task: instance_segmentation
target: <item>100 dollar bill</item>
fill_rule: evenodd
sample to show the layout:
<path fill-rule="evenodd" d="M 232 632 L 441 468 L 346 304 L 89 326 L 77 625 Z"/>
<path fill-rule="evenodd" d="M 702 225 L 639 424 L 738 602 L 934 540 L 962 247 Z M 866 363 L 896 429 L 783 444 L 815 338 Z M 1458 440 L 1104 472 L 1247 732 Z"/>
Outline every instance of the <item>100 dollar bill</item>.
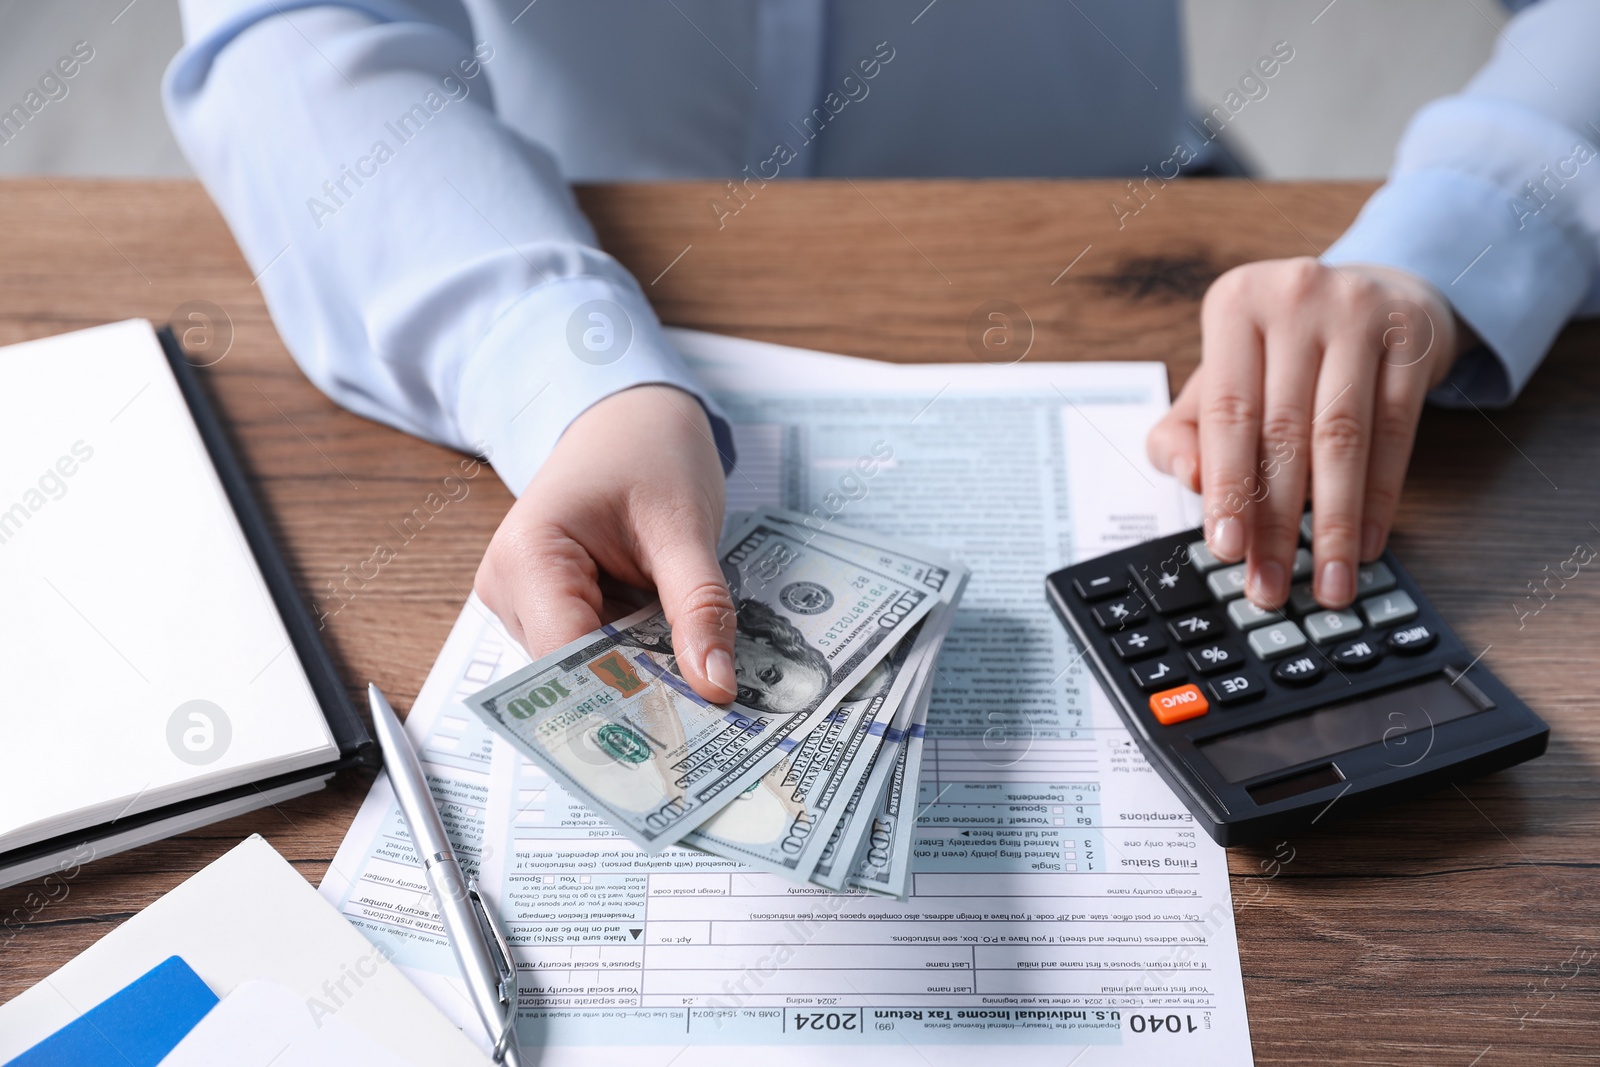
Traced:
<path fill-rule="evenodd" d="M 884 844 L 893 852 L 893 823 L 886 823 L 883 817 L 891 794 L 904 780 L 912 754 L 906 750 L 916 740 L 915 771 L 920 771 L 921 737 L 931 696 L 937 656 L 954 620 L 956 606 L 965 583 L 965 575 L 947 604 L 941 604 L 922 624 L 918 639 L 927 649 L 913 667 L 907 691 L 897 705 L 881 745 L 870 760 L 822 850 L 809 878 L 813 883 L 835 890 L 843 889 L 859 873 L 866 854 Z M 879 883 L 869 887 L 896 895 Z"/>
<path fill-rule="evenodd" d="M 753 517 L 734 529 L 718 552 L 736 607 L 735 669 L 739 699 L 730 705 L 711 705 L 692 690 L 679 673 L 665 616 L 655 604 L 579 639 L 480 692 L 467 701 L 486 722 L 624 835 L 648 851 L 660 851 L 703 824 L 785 757 L 940 599 L 952 574 L 922 560 L 893 558 L 885 568 L 863 564 L 857 545 L 845 550 L 831 537 L 803 538 L 786 524 Z"/>
<path fill-rule="evenodd" d="M 903 900 L 908 896 L 917 810 L 927 713 L 931 695 L 931 685 L 922 691 L 913 709 L 911 723 L 899 749 L 894 770 L 887 778 L 880 802 L 873 812 L 856 866 L 846 884 Z"/>
<path fill-rule="evenodd" d="M 684 843 L 801 881 L 809 879 L 848 806 L 871 769 L 873 758 L 924 657 L 940 643 L 946 626 L 930 625 L 958 599 L 967 577 L 966 567 L 925 546 L 816 520 L 800 513 L 768 510 L 731 518 L 736 523 L 758 520 L 783 526 L 808 543 L 821 538 L 830 550 L 847 554 L 860 563 L 892 572 L 926 587 L 940 586 L 940 605 L 912 631 L 799 747 L 729 806 L 685 839 Z"/>
<path fill-rule="evenodd" d="M 914 637 L 908 636 L 781 762 L 705 824 L 685 837 L 684 844 L 805 882 L 844 806 L 839 783 L 865 745 L 875 748 L 881 741 L 884 723 L 879 722 L 879 711 L 893 706 L 906 687 L 895 687 L 914 648 Z"/>

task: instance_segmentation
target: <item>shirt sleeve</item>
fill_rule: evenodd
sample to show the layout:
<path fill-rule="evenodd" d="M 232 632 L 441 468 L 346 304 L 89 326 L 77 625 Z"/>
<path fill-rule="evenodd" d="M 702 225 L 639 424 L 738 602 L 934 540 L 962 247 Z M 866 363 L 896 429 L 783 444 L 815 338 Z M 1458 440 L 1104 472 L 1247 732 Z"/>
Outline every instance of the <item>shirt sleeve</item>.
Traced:
<path fill-rule="evenodd" d="M 1369 262 L 1402 269 L 1433 283 L 1482 341 L 1484 346 L 1463 354 L 1431 399 L 1442 404 L 1506 405 L 1518 395 L 1565 324 L 1573 317 L 1600 313 L 1600 162 L 1595 161 L 1600 137 L 1600 64 L 1594 61 L 1593 46 L 1600 37 L 1600 5 L 1590 0 L 1545 0 L 1524 9 L 1508 23 L 1489 62 L 1460 93 L 1428 104 L 1413 118 L 1400 143 L 1389 180 L 1367 204 L 1353 225 L 1322 257 L 1327 264 Z"/>
<path fill-rule="evenodd" d="M 670 344 L 636 280 L 598 245 L 550 153 L 498 121 L 489 84 L 495 49 L 474 39 L 460 2 L 294 3 L 288 0 L 183 0 L 185 45 L 166 72 L 163 90 L 167 114 L 181 147 L 231 227 L 290 353 L 318 388 L 357 413 L 440 443 L 485 454 L 513 493 L 520 493 L 570 422 L 594 403 L 622 389 L 651 382 L 678 386 L 704 404 L 726 470 L 734 459 L 729 425 Z"/>

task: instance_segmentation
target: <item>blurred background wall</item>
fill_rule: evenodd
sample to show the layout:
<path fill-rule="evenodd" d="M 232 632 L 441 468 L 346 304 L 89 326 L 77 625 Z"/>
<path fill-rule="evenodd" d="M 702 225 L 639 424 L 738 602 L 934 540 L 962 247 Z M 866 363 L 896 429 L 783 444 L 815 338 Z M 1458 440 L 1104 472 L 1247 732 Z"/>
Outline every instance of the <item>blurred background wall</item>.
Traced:
<path fill-rule="evenodd" d="M 1268 96 L 1251 102 L 1228 125 L 1233 147 L 1259 174 L 1270 178 L 1381 177 L 1407 118 L 1421 103 L 1459 88 L 1489 53 L 1506 15 L 1494 0 L 1184 0 L 1190 91 L 1199 112 L 1218 105 L 1255 60 L 1285 40 L 1295 49 L 1295 59 L 1270 83 Z M 0 0 L 0 105 L 10 107 L 78 40 L 93 48 L 93 58 L 70 80 L 66 97 L 49 102 L 19 137 L 0 145 L 0 174 L 54 174 L 96 176 L 180 176 L 190 173 L 165 124 L 158 96 L 161 72 L 182 41 L 176 0 Z"/>

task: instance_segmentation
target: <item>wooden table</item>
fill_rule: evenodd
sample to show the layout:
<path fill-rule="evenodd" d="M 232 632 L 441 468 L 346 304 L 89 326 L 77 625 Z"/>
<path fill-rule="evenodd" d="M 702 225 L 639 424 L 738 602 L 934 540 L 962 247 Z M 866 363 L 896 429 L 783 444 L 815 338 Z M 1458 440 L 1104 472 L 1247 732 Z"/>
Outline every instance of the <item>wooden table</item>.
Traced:
<path fill-rule="evenodd" d="M 1274 848 L 1233 850 L 1229 859 L 1257 1063 L 1565 1064 L 1600 1060 L 1600 822 L 1595 769 L 1600 760 L 1600 575 L 1586 569 L 1520 625 L 1516 605 L 1581 542 L 1600 543 L 1600 327 L 1571 328 L 1521 400 L 1507 412 L 1428 412 L 1395 536 L 1396 548 L 1464 638 L 1553 725 L 1550 753 L 1536 762 Z M 722 191 L 716 183 L 586 188 L 580 195 L 606 246 L 641 279 L 666 323 L 888 360 L 967 360 L 967 317 L 982 302 L 1003 298 L 1025 308 L 1037 332 L 1030 359 L 1165 359 L 1178 386 L 1198 362 L 1197 299 L 1218 272 L 1251 259 L 1315 253 L 1341 232 L 1371 189 L 1363 183 L 1263 184 L 1198 180 L 1166 187 L 1119 227 L 1112 200 L 1133 206 L 1120 182 L 938 182 L 771 183 L 719 230 L 708 202 Z M 0 183 L 0 344 L 140 315 L 163 323 L 186 301 L 212 301 L 231 322 L 231 349 L 203 377 L 231 424 L 305 596 L 326 606 L 330 584 L 453 468 L 453 454 L 343 412 L 306 382 L 282 346 L 245 264 L 206 194 L 192 182 L 24 181 Z M 347 775 L 327 792 L 92 864 L 0 947 L 0 1001 L 22 991 L 251 832 L 262 832 L 313 882 L 320 880 L 369 783 Z M 511 498 L 487 475 L 437 518 L 330 622 L 326 638 L 351 689 L 371 678 L 409 707 L 465 598 L 480 554 Z M 34 885 L 0 891 L 0 916 L 29 905 Z"/>

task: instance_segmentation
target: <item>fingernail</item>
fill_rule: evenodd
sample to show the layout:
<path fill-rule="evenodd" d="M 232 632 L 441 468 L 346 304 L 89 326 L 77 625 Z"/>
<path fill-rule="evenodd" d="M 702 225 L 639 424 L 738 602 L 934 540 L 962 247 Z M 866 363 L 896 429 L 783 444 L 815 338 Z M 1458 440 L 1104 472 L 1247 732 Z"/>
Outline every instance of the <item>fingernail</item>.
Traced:
<path fill-rule="evenodd" d="M 714 685 L 729 693 L 737 693 L 737 687 L 732 658 L 729 652 L 721 648 L 715 648 L 707 655 L 705 663 L 705 673 L 708 680 Z"/>
<path fill-rule="evenodd" d="M 1244 533 L 1242 523 L 1234 516 L 1224 516 L 1215 523 L 1212 530 L 1210 546 L 1214 555 L 1224 562 L 1237 562 L 1244 553 Z"/>
<path fill-rule="evenodd" d="M 1369 520 L 1363 525 L 1363 529 L 1360 554 L 1363 560 L 1372 560 L 1380 553 L 1382 546 L 1382 529 L 1378 523 Z"/>
<path fill-rule="evenodd" d="M 1254 568 L 1255 573 L 1251 584 L 1255 593 L 1255 598 L 1265 606 L 1279 606 L 1287 595 L 1287 586 L 1285 570 L 1282 564 L 1275 561 L 1267 561 Z"/>
<path fill-rule="evenodd" d="M 1344 605 L 1353 598 L 1354 593 L 1350 566 L 1343 561 L 1336 560 L 1324 563 L 1315 596 L 1319 602 L 1330 605 Z"/>
<path fill-rule="evenodd" d="M 1184 487 L 1194 492 L 1197 488 L 1196 479 L 1197 463 L 1194 457 L 1186 454 L 1174 458 L 1172 474 Z"/>

